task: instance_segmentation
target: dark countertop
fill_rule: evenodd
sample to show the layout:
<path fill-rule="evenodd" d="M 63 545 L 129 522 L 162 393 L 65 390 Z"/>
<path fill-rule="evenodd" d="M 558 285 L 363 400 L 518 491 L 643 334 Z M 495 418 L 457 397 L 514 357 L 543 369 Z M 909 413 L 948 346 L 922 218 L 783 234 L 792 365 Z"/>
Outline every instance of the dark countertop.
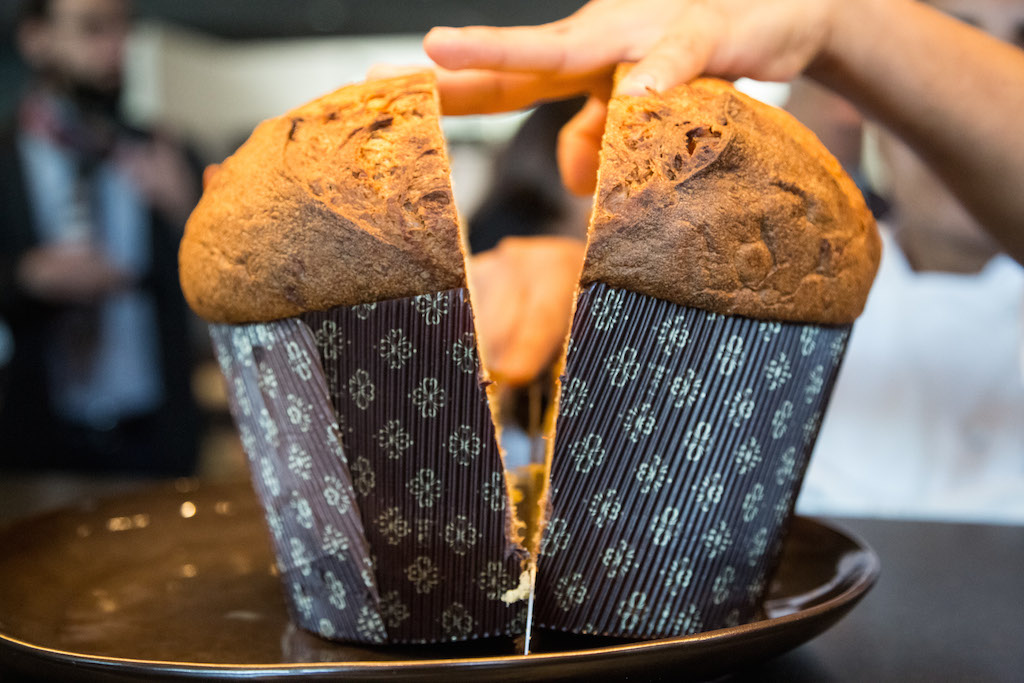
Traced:
<path fill-rule="evenodd" d="M 825 634 L 784 656 L 732 677 L 728 681 L 1024 681 L 1024 527 L 865 519 L 834 520 L 843 527 L 861 536 L 880 555 L 882 570 L 877 584 L 851 613 Z"/>

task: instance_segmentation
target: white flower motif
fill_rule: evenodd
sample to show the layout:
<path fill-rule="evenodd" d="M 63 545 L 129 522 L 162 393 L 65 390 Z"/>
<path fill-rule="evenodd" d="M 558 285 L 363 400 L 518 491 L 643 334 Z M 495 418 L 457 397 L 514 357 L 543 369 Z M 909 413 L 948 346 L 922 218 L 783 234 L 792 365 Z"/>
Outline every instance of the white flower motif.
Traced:
<path fill-rule="evenodd" d="M 291 443 L 288 448 L 287 465 L 288 469 L 296 476 L 307 481 L 311 479 L 313 462 L 310 454 L 306 451 L 297 443 Z"/>
<path fill-rule="evenodd" d="M 510 576 L 500 561 L 486 562 L 485 568 L 478 574 L 476 584 L 489 600 L 501 600 L 505 592 L 515 587 L 516 581 Z"/>
<path fill-rule="evenodd" d="M 293 537 L 290 540 L 290 555 L 293 567 L 297 568 L 303 576 L 309 576 L 311 571 L 310 565 L 312 561 L 303 542 L 299 538 Z"/>
<path fill-rule="evenodd" d="M 295 374 L 303 381 L 309 381 L 312 377 L 312 361 L 308 352 L 300 347 L 298 343 L 294 341 L 288 341 L 285 346 L 287 353 L 289 365 Z"/>
<path fill-rule="evenodd" d="M 445 293 L 441 292 L 434 294 L 426 294 L 413 297 L 412 305 L 414 309 L 422 315 L 425 323 L 430 326 L 439 324 L 442 317 L 448 314 L 449 307 L 449 303 Z"/>
<path fill-rule="evenodd" d="M 671 607 L 667 607 L 663 610 L 661 618 L 669 628 L 665 628 L 659 627 L 659 631 L 671 633 L 679 635 L 695 633 L 702 631 L 704 627 L 702 621 L 702 616 L 696 605 L 691 603 L 679 611 L 672 610 Z"/>
<path fill-rule="evenodd" d="M 780 352 L 777 356 L 766 363 L 764 367 L 764 373 L 767 383 L 767 387 L 768 391 L 773 391 L 783 386 L 788 380 L 792 378 L 792 364 L 784 352 Z"/>
<path fill-rule="evenodd" d="M 409 493 L 416 499 L 418 507 L 432 507 L 439 499 L 441 495 L 441 483 L 432 469 L 423 468 L 419 470 L 415 476 L 407 482 L 407 486 Z"/>
<path fill-rule="evenodd" d="M 475 337 L 472 333 L 465 333 L 453 343 L 452 350 L 452 359 L 459 370 L 467 374 L 470 374 L 476 371 L 478 366 Z"/>
<path fill-rule="evenodd" d="M 247 455 L 250 462 L 254 462 L 259 455 L 256 437 L 250 428 L 247 424 L 242 423 L 238 425 L 240 439 L 244 450 Z"/>
<path fill-rule="evenodd" d="M 606 452 L 603 446 L 601 435 L 596 434 L 590 434 L 582 439 L 572 443 L 569 449 L 569 456 L 576 472 L 586 474 L 603 463 Z"/>
<path fill-rule="evenodd" d="M 305 529 L 312 529 L 314 525 L 314 518 L 312 508 L 308 501 L 296 491 L 293 491 L 291 495 L 290 507 L 294 510 L 297 522 Z"/>
<path fill-rule="evenodd" d="M 600 331 L 607 331 L 613 329 L 618 322 L 622 311 L 624 294 L 620 291 L 608 289 L 595 300 L 591 308 L 591 315 L 595 318 L 594 327 Z"/>
<path fill-rule="evenodd" d="M 701 538 L 705 548 L 708 552 L 707 559 L 713 559 L 719 555 L 725 553 L 733 543 L 732 533 L 725 521 L 721 521 L 717 526 L 709 528 Z"/>
<path fill-rule="evenodd" d="M 351 307 L 358 319 L 363 320 L 368 319 L 373 312 L 377 309 L 377 303 L 370 303 L 366 304 L 362 304 Z"/>
<path fill-rule="evenodd" d="M 304 433 L 309 431 L 311 424 L 310 412 L 312 411 L 312 405 L 293 394 L 288 394 L 286 398 L 288 402 L 286 413 L 291 424 L 298 427 L 300 431 Z"/>
<path fill-rule="evenodd" d="M 375 643 L 383 643 L 386 638 L 386 633 L 382 619 L 379 613 L 365 605 L 361 607 L 356 623 L 356 629 L 359 634 L 364 640 Z"/>
<path fill-rule="evenodd" d="M 241 377 L 236 376 L 233 381 L 234 386 L 235 400 L 236 405 L 241 413 L 246 416 L 252 415 L 252 407 L 251 402 L 247 394 L 245 384 Z"/>
<path fill-rule="evenodd" d="M 709 449 L 711 441 L 712 427 L 710 423 L 701 421 L 692 429 L 687 431 L 684 437 L 686 459 L 690 461 L 699 461 Z"/>
<path fill-rule="evenodd" d="M 218 364 L 224 376 L 230 376 L 233 363 L 231 352 L 228 346 L 219 335 L 211 331 L 211 336 L 213 339 Z"/>
<path fill-rule="evenodd" d="M 469 637 L 473 632 L 475 625 L 475 621 L 466 608 L 460 603 L 455 602 L 442 612 L 442 630 L 446 638 L 453 640 L 460 640 Z"/>
<path fill-rule="evenodd" d="M 714 580 L 712 586 L 712 602 L 717 605 L 723 603 L 729 596 L 730 591 L 736 575 L 735 569 L 731 566 L 726 566 Z"/>
<path fill-rule="evenodd" d="M 543 531 L 539 552 L 542 555 L 550 557 L 567 548 L 571 535 L 569 530 L 567 520 L 560 518 L 553 518 L 548 521 Z"/>
<path fill-rule="evenodd" d="M 664 577 L 664 587 L 670 596 L 674 597 L 687 588 L 691 583 L 694 572 L 690 565 L 691 561 L 689 557 L 684 557 L 681 559 L 673 560 L 668 569 L 660 572 Z"/>
<path fill-rule="evenodd" d="M 353 485 L 356 491 L 360 496 L 365 497 L 375 488 L 375 473 L 370 462 L 367 458 L 360 456 L 354 462 L 351 467 L 351 472 L 353 480 Z"/>
<path fill-rule="evenodd" d="M 656 420 L 651 410 L 652 406 L 649 402 L 641 405 L 632 407 L 627 414 L 623 421 L 623 428 L 630 441 L 637 443 L 642 438 L 651 434 L 656 425 Z"/>
<path fill-rule="evenodd" d="M 318 621 L 318 633 L 326 638 L 331 638 L 335 633 L 335 628 L 332 622 L 324 616 Z"/>
<path fill-rule="evenodd" d="M 761 561 L 765 554 L 768 542 L 768 529 L 762 526 L 751 539 L 751 544 L 747 553 L 747 562 L 750 567 L 754 567 Z"/>
<path fill-rule="evenodd" d="M 255 337 L 257 343 L 268 351 L 273 349 L 277 336 L 275 332 L 275 327 L 273 323 L 260 323 L 249 326 Z"/>
<path fill-rule="evenodd" d="M 788 482 L 793 481 L 797 476 L 797 469 L 796 446 L 791 446 L 784 451 L 780 458 L 780 463 L 775 472 L 775 478 L 776 482 L 779 486 L 783 486 Z"/>
<path fill-rule="evenodd" d="M 259 462 L 260 464 L 260 476 L 266 490 L 274 497 L 278 496 L 281 492 L 280 482 L 278 477 L 272 460 L 267 457 L 262 457 Z"/>
<path fill-rule="evenodd" d="M 466 425 L 461 425 L 458 429 L 449 436 L 447 444 L 449 452 L 457 464 L 465 466 L 469 465 L 481 451 L 481 441 L 470 426 Z"/>
<path fill-rule="evenodd" d="M 607 569 L 606 576 L 609 580 L 624 577 L 635 565 L 634 563 L 636 551 L 633 547 L 624 540 L 620 540 L 616 545 L 608 547 L 603 554 L 602 559 L 602 563 Z"/>
<path fill-rule="evenodd" d="M 344 610 L 347 605 L 347 592 L 342 581 L 337 578 L 331 570 L 324 573 L 324 580 L 328 590 L 328 600 L 332 606 L 339 610 Z"/>
<path fill-rule="evenodd" d="M 811 405 L 822 392 L 824 385 L 824 365 L 818 364 L 809 372 L 808 383 L 804 389 L 804 400 L 807 405 Z"/>
<path fill-rule="evenodd" d="M 792 402 L 787 400 L 783 402 L 779 408 L 775 412 L 772 418 L 771 425 L 772 429 L 771 434 L 774 439 L 779 439 L 783 437 L 788 428 L 788 422 L 793 413 L 794 407 Z"/>
<path fill-rule="evenodd" d="M 340 479 L 332 475 L 326 475 L 324 478 L 325 487 L 323 490 L 324 499 L 329 505 L 336 509 L 339 514 L 344 514 L 352 507 L 352 498 L 349 492 L 349 487 Z"/>
<path fill-rule="evenodd" d="M 690 332 L 686 324 L 686 320 L 684 316 L 677 316 L 673 319 L 666 319 L 659 327 L 657 338 L 657 342 L 664 354 L 668 355 L 684 348 L 689 340 Z"/>
<path fill-rule="evenodd" d="M 764 594 L 766 586 L 766 581 L 764 577 L 757 577 L 750 582 L 746 588 L 749 605 L 757 605 L 760 601 Z"/>
<path fill-rule="evenodd" d="M 775 523 L 777 526 L 782 524 L 784 520 L 788 517 L 792 509 L 793 491 L 791 490 L 786 492 L 776 503 L 773 509 Z"/>
<path fill-rule="evenodd" d="M 782 331 L 782 325 L 778 322 L 761 322 L 758 326 L 758 330 L 764 343 L 769 343 L 777 335 Z"/>
<path fill-rule="evenodd" d="M 392 329 L 379 341 L 379 354 L 386 362 L 390 369 L 402 369 L 416 351 L 401 329 Z"/>
<path fill-rule="evenodd" d="M 577 377 L 573 377 L 562 385 L 561 397 L 559 403 L 559 414 L 566 417 L 573 418 L 581 414 L 584 409 L 590 406 L 586 405 L 589 389 L 587 383 L 583 378 Z"/>
<path fill-rule="evenodd" d="M 699 484 L 694 484 L 693 489 L 697 493 L 696 502 L 699 509 L 704 512 L 710 511 L 714 506 L 720 502 L 724 494 L 724 484 L 722 483 L 723 477 L 721 473 L 718 472 L 705 476 Z"/>
<path fill-rule="evenodd" d="M 730 397 L 726 403 L 728 409 L 727 414 L 727 419 L 731 425 L 735 428 L 741 427 L 743 423 L 752 417 L 755 407 L 755 401 L 753 397 L 753 391 L 750 387 L 736 392 Z"/>
<path fill-rule="evenodd" d="M 813 441 L 818 433 L 821 423 L 822 416 L 820 412 L 817 412 L 808 417 L 808 418 L 804 423 L 802 429 L 803 433 L 803 437 L 802 441 L 805 446 L 810 445 Z"/>
<path fill-rule="evenodd" d="M 325 554 L 340 557 L 342 553 L 350 548 L 350 540 L 346 535 L 331 524 L 326 524 L 321 541 L 321 548 Z"/>
<path fill-rule="evenodd" d="M 390 420 L 377 431 L 377 443 L 389 459 L 397 459 L 401 457 L 402 453 L 413 445 L 413 441 L 410 434 L 402 426 L 399 420 Z"/>
<path fill-rule="evenodd" d="M 331 320 L 324 320 L 314 335 L 314 341 L 323 359 L 328 360 L 333 360 L 337 359 L 339 349 L 345 341 L 335 321 Z"/>
<path fill-rule="evenodd" d="M 429 557 L 425 556 L 419 556 L 405 570 L 405 574 L 407 578 L 413 585 L 417 594 L 423 594 L 430 593 L 440 582 L 439 572 L 437 567 Z"/>
<path fill-rule="evenodd" d="M 292 596 L 293 602 L 302 615 L 307 619 L 312 618 L 313 606 L 313 602 L 312 597 L 306 594 L 300 583 L 293 581 L 292 588 Z"/>
<path fill-rule="evenodd" d="M 403 621 L 409 618 L 410 614 L 409 608 L 401 601 L 399 591 L 393 590 L 384 594 L 381 598 L 379 609 L 383 620 L 386 626 L 393 628 L 399 627 Z"/>
<path fill-rule="evenodd" d="M 646 617 L 648 610 L 646 593 L 637 591 L 634 591 L 629 597 L 619 602 L 618 609 L 618 615 L 620 619 L 621 629 L 625 631 L 631 631 L 636 628 L 641 621 Z"/>
<path fill-rule="evenodd" d="M 816 327 L 805 326 L 801 331 L 799 342 L 801 355 L 805 357 L 813 353 L 817 342 L 817 338 L 820 330 Z"/>
<path fill-rule="evenodd" d="M 366 410 L 375 397 L 375 387 L 368 372 L 362 369 L 357 369 L 348 382 L 349 393 L 353 401 L 360 410 Z"/>
<path fill-rule="evenodd" d="M 564 611 L 568 611 L 581 604 L 585 601 L 588 589 L 583 583 L 583 577 L 581 573 L 575 573 L 569 576 L 561 576 L 556 583 L 555 590 L 555 597 L 557 606 Z"/>
<path fill-rule="evenodd" d="M 328 453 L 336 457 L 343 463 L 347 463 L 347 459 L 345 456 L 341 441 L 341 436 L 340 429 L 337 423 L 331 423 L 327 425 L 325 433 L 326 435 L 325 445 Z"/>
<path fill-rule="evenodd" d="M 678 508 L 672 507 L 666 507 L 658 516 L 654 518 L 650 525 L 650 531 L 653 533 L 652 542 L 655 546 L 666 546 L 673 538 L 680 520 L 680 512 Z"/>
<path fill-rule="evenodd" d="M 744 497 L 741 507 L 743 521 L 748 523 L 756 517 L 760 510 L 760 505 L 764 497 L 764 486 L 760 483 L 756 483 L 748 493 Z"/>
<path fill-rule="evenodd" d="M 269 529 L 274 537 L 276 542 L 280 543 L 284 534 L 284 523 L 279 514 L 273 510 L 268 510 L 266 513 L 266 517 Z"/>
<path fill-rule="evenodd" d="M 277 399 L 278 382 L 277 378 L 272 366 L 268 363 L 262 361 L 257 364 L 257 384 L 262 394 L 272 399 Z"/>
<path fill-rule="evenodd" d="M 656 492 L 665 484 L 668 470 L 667 464 L 662 464 L 662 456 L 655 454 L 651 460 L 638 464 L 635 474 L 635 478 L 640 484 L 639 492 L 645 494 L 652 492 Z"/>
<path fill-rule="evenodd" d="M 742 366 L 744 359 L 744 341 L 742 337 L 733 334 L 728 340 L 720 345 L 715 356 L 719 363 L 719 374 L 726 376 L 731 376 L 738 368 Z"/>
<path fill-rule="evenodd" d="M 483 484 L 482 491 L 482 496 L 491 511 L 497 512 L 503 510 L 505 507 L 506 487 L 504 478 L 502 474 L 498 472 L 492 472 L 488 481 Z"/>
<path fill-rule="evenodd" d="M 246 366 L 251 366 L 253 359 L 253 352 L 252 343 L 245 328 L 238 327 L 233 330 L 232 341 L 235 351 L 235 357 L 239 359 L 242 364 Z"/>
<path fill-rule="evenodd" d="M 415 520 L 416 545 L 421 546 L 431 545 L 433 537 L 434 520 L 427 518 Z"/>
<path fill-rule="evenodd" d="M 594 525 L 599 528 L 603 528 L 607 523 L 617 521 L 622 509 L 622 505 L 619 499 L 617 490 L 613 489 L 609 489 L 595 494 L 590 501 L 588 511 Z"/>
<path fill-rule="evenodd" d="M 734 453 L 734 461 L 739 465 L 738 472 L 740 475 L 744 475 L 754 470 L 762 459 L 761 452 L 761 448 L 754 436 L 750 436 L 746 441 L 741 443 L 736 449 Z"/>
<path fill-rule="evenodd" d="M 616 387 L 624 387 L 627 383 L 636 379 L 641 365 L 637 360 L 637 350 L 628 346 L 612 353 L 605 359 L 605 368 L 609 375 L 609 382 Z"/>
<path fill-rule="evenodd" d="M 455 554 L 464 555 L 472 547 L 476 544 L 478 537 L 478 531 L 470 522 L 469 518 L 464 515 L 457 515 L 453 520 L 446 525 L 444 532 L 444 539 Z"/>
<path fill-rule="evenodd" d="M 396 545 L 406 536 L 411 532 L 410 525 L 401 514 L 399 508 L 395 507 L 389 507 L 378 516 L 377 523 L 378 529 L 381 534 L 389 545 Z"/>
<path fill-rule="evenodd" d="M 695 369 L 689 369 L 681 376 L 675 377 L 670 386 L 670 393 L 674 400 L 673 405 L 677 408 L 681 408 L 687 405 L 691 406 L 695 404 L 697 400 L 703 399 L 706 395 L 702 390 L 703 382 L 703 378 L 697 377 Z"/>
<path fill-rule="evenodd" d="M 409 395 L 414 406 L 419 409 L 422 418 L 434 418 L 440 409 L 445 407 L 447 399 L 446 391 L 439 384 L 438 380 L 427 376 Z"/>
<path fill-rule="evenodd" d="M 829 349 L 829 353 L 832 359 L 834 365 L 842 356 L 845 350 L 847 339 L 846 335 L 842 335 L 834 338 L 830 344 Z"/>

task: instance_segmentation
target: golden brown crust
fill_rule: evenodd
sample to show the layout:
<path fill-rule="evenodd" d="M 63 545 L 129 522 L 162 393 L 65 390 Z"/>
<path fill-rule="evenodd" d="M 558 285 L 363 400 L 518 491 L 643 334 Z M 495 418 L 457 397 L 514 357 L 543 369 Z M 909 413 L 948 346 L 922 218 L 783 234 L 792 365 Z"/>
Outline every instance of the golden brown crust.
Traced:
<path fill-rule="evenodd" d="M 751 99 L 723 81 L 700 78 L 689 85 L 643 97 L 618 97 L 611 100 L 582 284 L 599 281 L 666 300 L 719 313 L 785 321 L 830 324 L 850 323 L 861 313 L 879 262 L 880 244 L 876 226 L 859 190 L 817 138 L 787 113 Z"/>
<path fill-rule="evenodd" d="M 217 169 L 207 173 L 205 193 L 188 222 L 179 255 L 182 286 L 188 302 L 199 315 L 211 321 L 235 323 L 280 319 L 307 311 L 400 298 L 465 286 L 466 277 L 444 143 L 439 124 L 439 108 L 433 74 L 422 73 L 348 86 L 258 126 L 246 143 Z"/>

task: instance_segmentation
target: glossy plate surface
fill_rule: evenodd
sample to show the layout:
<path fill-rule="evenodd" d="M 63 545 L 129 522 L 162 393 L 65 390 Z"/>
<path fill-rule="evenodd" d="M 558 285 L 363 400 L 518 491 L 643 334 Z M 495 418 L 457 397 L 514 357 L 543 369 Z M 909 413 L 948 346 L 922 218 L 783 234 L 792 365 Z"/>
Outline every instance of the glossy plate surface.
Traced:
<path fill-rule="evenodd" d="M 246 486 L 211 487 L 184 483 L 20 522 L 0 532 L 0 680 L 5 671 L 63 680 L 243 679 L 251 681 L 339 679 L 446 679 L 547 680 L 585 676 L 670 673 L 675 680 L 713 677 L 787 651 L 823 632 L 849 611 L 874 583 L 879 568 L 877 556 L 865 543 L 831 526 L 802 517 L 795 520 L 760 620 L 745 625 L 678 638 L 633 642 L 536 632 L 533 655 L 516 656 L 512 640 L 500 639 L 437 646 L 367 648 L 330 643 L 295 629 L 289 622 L 273 566 L 268 534 L 256 498 Z"/>

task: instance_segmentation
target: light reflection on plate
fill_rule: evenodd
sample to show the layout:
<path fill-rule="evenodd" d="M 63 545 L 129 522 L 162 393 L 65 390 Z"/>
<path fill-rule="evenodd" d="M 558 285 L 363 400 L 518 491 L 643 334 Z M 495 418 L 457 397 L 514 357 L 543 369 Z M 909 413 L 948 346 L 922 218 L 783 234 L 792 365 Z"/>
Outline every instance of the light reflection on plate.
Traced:
<path fill-rule="evenodd" d="M 288 620 L 272 560 L 268 535 L 255 498 L 247 486 L 197 487 L 181 485 L 113 499 L 90 508 L 57 513 L 21 522 L 0 533 L 0 668 L 63 680 L 164 679 L 326 680 L 343 676 L 361 679 L 420 678 L 521 680 L 668 673 L 676 680 L 712 677 L 782 653 L 828 629 L 854 606 L 873 584 L 878 572 L 878 558 L 864 542 L 818 521 L 796 518 L 765 606 L 766 619 L 744 625 L 685 637 L 642 642 L 628 642 L 555 633 L 536 633 L 535 654 L 517 657 L 508 638 L 438 646 L 359 647 L 327 642 L 294 628 Z"/>

